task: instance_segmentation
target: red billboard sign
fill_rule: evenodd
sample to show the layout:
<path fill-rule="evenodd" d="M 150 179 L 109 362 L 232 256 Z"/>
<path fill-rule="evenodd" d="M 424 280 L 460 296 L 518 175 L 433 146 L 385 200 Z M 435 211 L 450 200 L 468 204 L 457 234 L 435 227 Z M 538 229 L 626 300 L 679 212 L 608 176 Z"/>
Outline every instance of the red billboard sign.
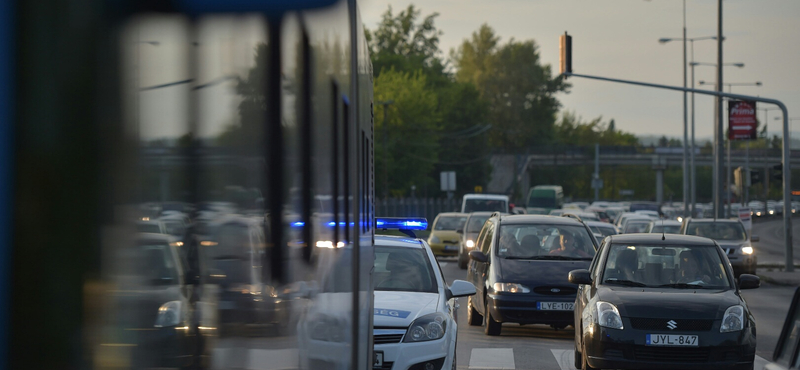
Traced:
<path fill-rule="evenodd" d="M 729 103 L 729 125 L 728 130 L 729 140 L 752 140 L 757 138 L 756 101 L 745 101 L 731 100 Z"/>

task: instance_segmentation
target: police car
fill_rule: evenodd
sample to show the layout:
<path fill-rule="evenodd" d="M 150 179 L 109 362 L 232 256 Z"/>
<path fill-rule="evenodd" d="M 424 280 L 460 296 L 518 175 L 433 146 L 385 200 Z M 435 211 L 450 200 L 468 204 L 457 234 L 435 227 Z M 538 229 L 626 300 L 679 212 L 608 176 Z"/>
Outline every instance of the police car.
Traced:
<path fill-rule="evenodd" d="M 457 279 L 448 287 L 434 255 L 426 242 L 413 236 L 413 230 L 424 230 L 428 227 L 426 219 L 399 219 L 377 218 L 376 223 L 377 229 L 393 229 L 407 232 L 411 237 L 375 235 L 374 292 L 374 356 L 373 369 L 456 369 L 455 353 L 457 336 L 456 312 L 457 306 L 454 298 L 472 295 L 477 291 L 471 283 Z"/>

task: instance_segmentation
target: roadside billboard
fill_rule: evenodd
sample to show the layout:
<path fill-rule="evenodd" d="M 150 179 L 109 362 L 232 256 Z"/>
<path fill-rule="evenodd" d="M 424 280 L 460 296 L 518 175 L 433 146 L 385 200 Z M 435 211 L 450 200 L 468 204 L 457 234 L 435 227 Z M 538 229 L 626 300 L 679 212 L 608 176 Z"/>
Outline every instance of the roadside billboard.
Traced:
<path fill-rule="evenodd" d="M 729 112 L 729 121 L 728 132 L 729 140 L 752 140 L 757 138 L 756 101 L 729 100 L 728 104 Z"/>

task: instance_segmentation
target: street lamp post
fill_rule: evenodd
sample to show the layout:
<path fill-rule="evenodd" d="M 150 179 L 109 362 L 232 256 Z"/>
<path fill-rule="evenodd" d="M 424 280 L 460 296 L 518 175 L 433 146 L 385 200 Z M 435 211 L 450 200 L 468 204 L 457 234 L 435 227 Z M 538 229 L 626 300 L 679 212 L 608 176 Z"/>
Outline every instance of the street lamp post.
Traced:
<path fill-rule="evenodd" d="M 730 132 L 729 136 L 726 140 L 727 147 L 726 149 L 727 153 L 727 157 L 725 189 L 726 201 L 728 205 L 726 209 L 726 217 L 731 218 L 732 205 L 730 201 L 730 197 L 731 173 L 731 147 Z M 728 87 L 729 93 L 731 93 L 732 86 L 760 86 L 763 84 L 759 81 L 755 82 L 749 83 L 723 83 L 722 85 Z M 699 84 L 702 85 L 709 84 L 704 81 L 699 81 Z M 746 167 L 749 167 L 747 164 Z M 747 169 L 749 172 L 749 168 Z"/>
<path fill-rule="evenodd" d="M 690 214 L 694 215 L 696 208 L 696 181 L 695 156 L 695 137 L 694 114 L 694 93 L 691 94 L 692 104 L 691 145 L 689 145 L 689 156 L 690 164 L 689 176 L 686 175 L 687 171 L 683 171 L 685 179 L 690 179 L 690 194 L 691 210 Z M 694 41 L 709 40 L 716 40 L 716 36 L 707 36 L 690 38 L 686 38 L 684 25 L 684 38 L 662 38 L 658 40 L 661 44 L 673 41 L 680 40 L 684 41 L 684 87 L 686 87 L 685 79 L 686 75 L 685 44 L 686 40 L 690 42 L 692 74 L 692 88 L 694 88 L 694 65 L 696 65 L 694 61 L 693 45 Z M 686 107 L 684 104 L 684 118 L 686 118 Z M 685 211 L 689 208 L 687 204 L 684 204 Z M 684 5 L 684 22 L 685 20 L 685 3 Z M 684 136 L 684 144 L 688 140 Z M 684 161 L 686 157 L 686 151 L 684 151 Z M 686 127 L 683 132 L 686 134 Z"/>

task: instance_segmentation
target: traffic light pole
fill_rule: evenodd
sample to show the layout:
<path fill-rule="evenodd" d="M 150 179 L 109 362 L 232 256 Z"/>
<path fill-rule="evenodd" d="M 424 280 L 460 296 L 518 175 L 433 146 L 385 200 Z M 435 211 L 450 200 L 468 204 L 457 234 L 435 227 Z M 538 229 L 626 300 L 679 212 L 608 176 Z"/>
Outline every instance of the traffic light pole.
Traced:
<path fill-rule="evenodd" d="M 714 91 L 674 86 L 655 84 L 635 81 L 616 79 L 571 73 L 571 49 L 566 54 L 570 56 L 569 68 L 562 68 L 562 74 L 566 77 L 576 77 L 632 85 L 686 92 L 690 92 L 722 98 L 727 98 L 739 100 L 747 100 L 777 105 L 783 113 L 783 149 L 782 153 L 783 183 L 783 197 L 784 203 L 783 207 L 785 254 L 785 271 L 790 272 L 794 271 L 792 242 L 791 211 L 791 189 L 790 150 L 790 138 L 788 114 L 787 108 L 781 101 L 767 98 Z M 721 195 L 719 187 L 715 187 L 716 199 Z M 715 214 L 720 214 L 719 209 L 715 209 Z M 715 146 L 721 145 L 718 141 Z M 717 136 L 715 140 L 721 140 Z"/>

